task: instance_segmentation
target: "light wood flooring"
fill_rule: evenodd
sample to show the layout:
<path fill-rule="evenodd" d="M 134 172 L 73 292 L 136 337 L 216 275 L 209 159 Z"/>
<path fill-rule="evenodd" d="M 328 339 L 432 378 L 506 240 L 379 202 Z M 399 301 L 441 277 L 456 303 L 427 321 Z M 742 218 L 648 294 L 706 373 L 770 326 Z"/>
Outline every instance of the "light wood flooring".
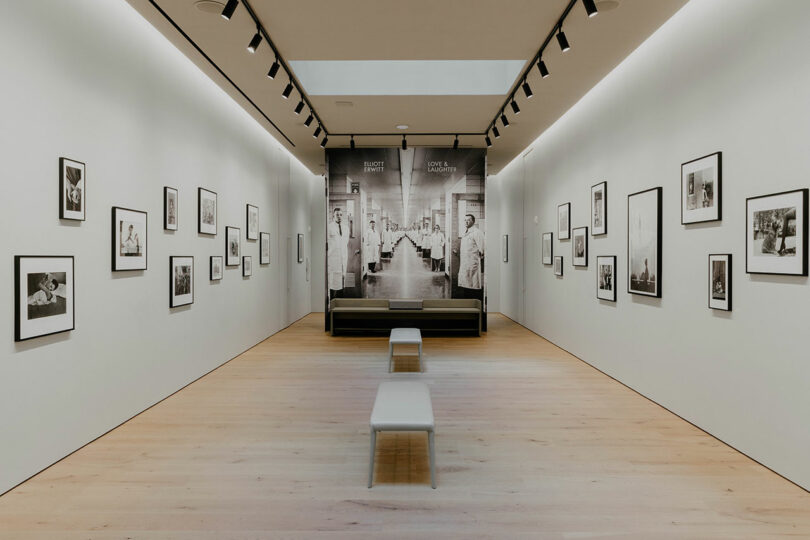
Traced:
<path fill-rule="evenodd" d="M 483 338 L 425 338 L 426 374 L 386 373 L 387 338 L 331 338 L 322 331 L 323 315 L 313 313 L 0 498 L 0 539 L 105 539 L 410 538 L 734 538 L 810 537 L 810 494 L 502 316 L 490 314 L 490 332 Z M 430 489 L 425 434 L 380 434 L 374 488 L 366 488 L 369 442 L 368 421 L 378 383 L 391 377 L 422 379 L 430 384 L 436 420 L 437 490 Z M 400 358 L 399 367 L 415 368 L 415 362 Z"/>

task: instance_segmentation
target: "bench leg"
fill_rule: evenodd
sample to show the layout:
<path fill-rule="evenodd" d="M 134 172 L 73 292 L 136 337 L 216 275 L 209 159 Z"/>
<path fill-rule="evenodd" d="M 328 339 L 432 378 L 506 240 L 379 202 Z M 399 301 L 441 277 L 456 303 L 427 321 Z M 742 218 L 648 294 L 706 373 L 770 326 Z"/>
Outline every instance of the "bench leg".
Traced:
<path fill-rule="evenodd" d="M 370 456 L 369 471 L 368 488 L 371 488 L 373 481 L 374 465 L 376 446 L 376 431 L 372 429 L 370 435 Z"/>
<path fill-rule="evenodd" d="M 434 434 L 433 430 L 428 432 L 429 454 L 429 459 L 431 482 L 431 487 L 436 490 L 435 469 L 435 459 L 434 438 Z"/>

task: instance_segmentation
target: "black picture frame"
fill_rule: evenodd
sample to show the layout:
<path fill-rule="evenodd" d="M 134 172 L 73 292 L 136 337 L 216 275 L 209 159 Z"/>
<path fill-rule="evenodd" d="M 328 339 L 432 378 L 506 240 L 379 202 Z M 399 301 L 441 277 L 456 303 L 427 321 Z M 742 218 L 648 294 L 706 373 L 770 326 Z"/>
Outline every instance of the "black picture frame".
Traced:
<path fill-rule="evenodd" d="M 304 235 L 298 232 L 297 237 L 297 263 L 304 263 Z"/>
<path fill-rule="evenodd" d="M 209 261 L 209 281 L 218 281 L 222 279 L 223 275 L 224 264 L 224 260 L 223 256 L 210 256 Z M 215 260 L 218 260 L 219 264 L 219 271 L 215 273 Z"/>
<path fill-rule="evenodd" d="M 242 277 L 248 277 L 252 276 L 252 256 L 242 256 Z"/>
<path fill-rule="evenodd" d="M 555 256 L 554 259 L 554 272 L 555 276 L 562 277 L 563 275 L 563 257 L 561 256 Z"/>
<path fill-rule="evenodd" d="M 617 277 L 617 256 L 596 256 L 596 295 L 597 299 L 613 302 L 617 301 L 616 291 L 618 282 Z M 604 266 L 608 266 L 611 270 L 609 274 L 603 271 Z"/>
<path fill-rule="evenodd" d="M 608 214 L 607 193 L 607 180 L 591 186 L 591 236 L 597 236 L 606 235 L 608 230 L 607 225 Z M 599 202 L 597 202 L 597 195 L 601 193 L 601 213 L 600 211 Z"/>
<path fill-rule="evenodd" d="M 20 342 L 45 336 L 75 330 L 75 261 L 74 256 L 52 255 L 15 255 L 14 260 L 14 307 L 15 313 L 14 342 Z M 48 270 L 29 273 L 25 268 L 25 283 L 23 283 L 23 274 L 24 266 L 28 263 L 36 267 L 35 262 L 45 262 L 46 258 L 60 261 L 65 273 L 65 292 L 70 295 L 65 297 L 65 312 L 49 315 L 37 313 L 35 317 L 31 317 L 31 311 L 42 307 L 41 313 L 52 303 L 56 304 L 57 310 L 60 305 L 57 296 L 58 285 L 52 289 L 55 302 L 48 302 L 47 295 L 43 300 L 43 304 L 30 304 L 29 299 L 30 286 L 29 279 L 30 274 L 46 276 L 56 269 L 51 266 L 59 266 L 55 264 L 49 265 Z M 65 315 L 61 325 L 58 319 L 50 318 Z M 35 319 L 40 323 L 28 323 Z M 46 267 L 33 268 L 41 271 Z M 23 290 L 26 301 L 22 302 Z M 40 326 L 40 332 L 37 332 L 36 326 Z M 50 280 L 42 280 L 40 284 Z M 48 319 L 46 324 L 42 319 Z M 26 310 L 25 316 L 22 309 Z"/>
<path fill-rule="evenodd" d="M 583 226 L 572 229 L 572 265 L 575 267 L 588 267 L 588 226 Z M 581 237 L 583 245 L 583 254 L 577 257 L 578 243 Z"/>
<path fill-rule="evenodd" d="M 271 260 L 270 253 L 270 233 L 266 232 L 259 232 L 260 261 L 260 265 L 269 265 Z"/>
<path fill-rule="evenodd" d="M 508 263 L 509 259 L 508 253 L 509 251 L 509 235 L 505 233 L 502 237 L 502 242 L 501 246 L 502 258 L 503 263 Z"/>
<path fill-rule="evenodd" d="M 658 298 L 662 298 L 662 187 L 659 186 L 628 195 L 628 224 L 627 235 L 628 255 L 627 273 L 628 277 L 627 286 L 628 293 Z M 634 254 L 634 245 L 641 249 L 645 242 L 653 242 L 655 254 Z M 649 269 L 648 265 L 650 256 L 654 258 L 653 282 L 654 286 L 652 291 L 650 287 Z M 638 262 L 642 257 L 645 261 L 645 270 L 638 275 L 634 272 L 634 263 Z M 653 212 L 654 216 L 646 215 L 647 221 L 643 224 L 654 230 L 646 231 L 641 229 L 641 211 L 648 215 Z M 647 205 L 637 208 L 633 205 Z M 634 286 L 634 276 L 636 277 Z"/>
<path fill-rule="evenodd" d="M 225 266 L 237 266 L 241 264 L 241 256 L 242 252 L 241 247 L 241 231 L 239 227 L 225 226 Z M 236 252 L 232 254 L 229 250 L 231 242 L 230 243 L 231 238 L 235 233 L 236 245 Z"/>
<path fill-rule="evenodd" d="M 137 210 L 117 206 L 113 206 L 111 218 L 111 267 L 112 271 L 144 271 L 148 269 L 148 212 Z M 133 239 L 139 252 L 142 250 L 142 262 L 140 258 L 141 255 L 130 253 L 123 253 L 124 249 L 123 243 L 129 243 L 130 237 L 121 240 L 122 233 L 121 228 L 117 226 L 127 212 L 138 215 L 142 215 L 143 233 L 142 249 L 139 231 L 135 232 L 137 238 Z M 136 217 L 131 214 L 130 217 Z M 135 264 L 141 262 L 143 264 Z"/>
<path fill-rule="evenodd" d="M 259 210 L 257 206 L 249 204 L 246 204 L 246 240 L 258 240 L 259 236 Z M 251 217 L 251 212 L 255 212 L 255 222 L 252 222 Z"/>
<path fill-rule="evenodd" d="M 729 253 L 725 254 L 709 254 L 708 259 L 708 308 L 725 311 L 732 311 L 732 254 Z M 718 276 L 713 263 L 724 263 L 723 276 Z M 718 282 L 722 288 L 718 291 Z"/>
<path fill-rule="evenodd" d="M 177 231 L 178 229 L 179 215 L 179 193 L 177 189 L 168 186 L 164 186 L 163 199 L 163 214 L 164 218 L 163 223 L 164 230 Z M 175 197 L 173 198 L 174 204 L 174 223 L 169 222 L 171 217 L 170 213 L 170 207 L 172 200 L 172 194 Z"/>
<path fill-rule="evenodd" d="M 746 273 L 753 274 L 808 276 L 808 188 L 746 198 Z M 775 257 L 764 256 L 768 241 L 766 232 L 766 238 L 757 238 L 758 224 L 751 222 L 762 220 L 757 214 L 767 212 L 775 213 L 772 227 L 779 227 L 779 212 L 788 208 L 790 204 L 794 205 L 795 215 L 794 222 L 795 236 L 799 237 L 793 241 L 794 257 L 782 255 L 781 243 L 788 239 L 784 233 L 780 242 L 778 231 L 776 231 L 772 253 Z M 783 231 L 789 231 L 789 213 L 781 216 L 783 220 L 781 224 Z"/>
<path fill-rule="evenodd" d="M 569 202 L 557 206 L 557 213 L 558 238 L 560 241 L 565 240 L 569 240 L 571 235 L 571 203 Z M 566 223 L 564 229 L 562 224 L 563 211 L 566 218 Z"/>
<path fill-rule="evenodd" d="M 218 223 L 218 194 L 210 190 L 200 187 L 198 187 L 198 234 L 205 234 L 213 236 L 216 236 Z M 207 200 L 213 200 L 213 223 L 206 223 L 203 219 L 203 206 L 204 198 Z"/>
<path fill-rule="evenodd" d="M 194 304 L 194 256 L 169 256 L 169 306 L 172 308 Z M 177 288 L 179 284 L 175 264 L 184 262 L 190 262 L 190 274 L 188 277 L 188 292 L 179 294 Z"/>
<path fill-rule="evenodd" d="M 547 232 L 541 234 L 541 263 L 544 265 L 553 265 L 553 232 Z M 548 247 L 547 254 L 546 251 L 546 247 Z"/>
<path fill-rule="evenodd" d="M 63 220 L 81 221 L 85 221 L 86 217 L 87 193 L 86 164 L 66 157 L 59 157 L 59 218 Z M 68 171 L 68 167 L 79 170 L 79 174 L 80 178 L 74 183 L 70 177 L 75 175 Z M 77 194 L 80 200 L 81 210 L 74 210 L 76 203 L 75 199 Z M 71 190 L 66 184 L 70 184 Z M 67 195 L 70 192 L 72 196 Z"/>
<path fill-rule="evenodd" d="M 718 151 L 686 162 L 681 165 L 681 224 L 686 225 L 716 221 L 722 221 L 722 152 Z M 710 170 L 709 189 L 705 190 L 706 180 L 703 176 Z M 711 206 L 704 207 L 705 203 L 700 200 L 711 201 Z M 696 181 L 702 183 L 699 190 Z M 700 201 L 702 207 L 696 208 Z M 689 208 L 690 204 L 694 208 Z"/>

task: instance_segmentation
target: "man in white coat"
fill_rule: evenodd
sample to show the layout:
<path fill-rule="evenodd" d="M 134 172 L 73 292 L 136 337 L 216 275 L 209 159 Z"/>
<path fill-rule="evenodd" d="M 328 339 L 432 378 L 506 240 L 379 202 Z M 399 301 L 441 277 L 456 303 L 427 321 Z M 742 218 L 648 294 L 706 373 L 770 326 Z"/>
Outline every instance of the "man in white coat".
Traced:
<path fill-rule="evenodd" d="M 458 285 L 463 298 L 479 298 L 483 303 L 483 281 L 481 260 L 484 256 L 484 234 L 475 225 L 475 217 L 468 213 L 465 217 L 466 229 L 462 236 L 460 246 L 460 258 L 458 278 Z"/>
<path fill-rule="evenodd" d="M 379 256 L 381 241 L 380 233 L 376 229 L 376 224 L 374 220 L 369 222 L 370 228 L 366 233 L 365 240 L 365 255 L 369 270 L 372 274 L 376 272 L 376 266 L 379 261 Z"/>
<path fill-rule="evenodd" d="M 440 225 L 436 224 L 434 227 L 434 231 L 431 235 L 430 241 L 431 267 L 433 272 L 437 272 L 441 271 L 441 264 L 444 257 L 444 247 L 446 242 L 445 237 L 441 230 Z"/>
<path fill-rule="evenodd" d="M 394 240 L 394 232 L 390 230 L 389 222 L 386 222 L 385 229 L 382 233 L 382 240 L 381 257 L 390 258 L 392 257 Z"/>
<path fill-rule="evenodd" d="M 344 275 L 347 271 L 348 257 L 348 248 L 349 234 L 348 227 L 342 223 L 342 210 L 339 206 L 333 209 L 333 218 L 328 227 L 327 264 L 329 293 L 330 299 L 342 296 L 344 285 L 343 281 Z"/>

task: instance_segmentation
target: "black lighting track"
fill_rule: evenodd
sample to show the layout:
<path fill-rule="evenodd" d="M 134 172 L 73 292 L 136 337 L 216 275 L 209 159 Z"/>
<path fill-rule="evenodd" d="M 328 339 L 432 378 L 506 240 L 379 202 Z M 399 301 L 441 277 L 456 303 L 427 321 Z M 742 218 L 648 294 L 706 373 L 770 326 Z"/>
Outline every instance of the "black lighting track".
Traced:
<path fill-rule="evenodd" d="M 296 147 L 295 143 L 275 124 L 253 100 L 229 77 L 225 73 L 196 43 L 154 0 L 149 0 L 150 3 L 197 51 L 201 55 L 206 59 L 213 68 L 226 80 L 255 108 L 257 112 L 271 124 L 275 129 L 292 147 Z"/>

